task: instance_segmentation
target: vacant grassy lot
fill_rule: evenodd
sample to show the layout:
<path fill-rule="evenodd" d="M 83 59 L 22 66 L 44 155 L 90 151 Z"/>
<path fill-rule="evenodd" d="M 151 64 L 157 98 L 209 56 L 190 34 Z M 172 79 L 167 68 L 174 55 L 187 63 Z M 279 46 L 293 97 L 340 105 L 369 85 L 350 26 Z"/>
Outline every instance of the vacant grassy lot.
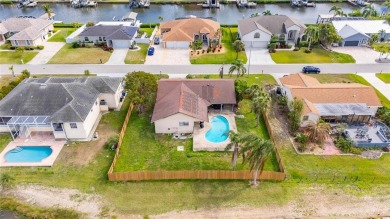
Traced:
<path fill-rule="evenodd" d="M 381 74 L 376 74 L 376 76 L 384 82 L 386 83 L 390 83 L 390 73 L 379 73 Z"/>
<path fill-rule="evenodd" d="M 140 49 L 136 51 L 133 51 L 129 50 L 125 59 L 125 63 L 128 64 L 144 64 L 146 57 L 147 51 L 149 47 L 149 45 L 147 44 L 137 44 L 138 47 L 140 47 Z"/>
<path fill-rule="evenodd" d="M 0 54 L 0 64 L 22 64 L 22 60 L 21 62 L 22 59 L 24 64 L 25 64 L 32 60 L 38 53 L 39 52 L 33 52 L 27 51 L 23 52 L 23 54 L 13 51 L 1 51 Z"/>
<path fill-rule="evenodd" d="M 57 31 L 54 36 L 53 36 L 47 41 L 50 42 L 65 42 L 66 37 L 67 37 L 77 29 L 75 28 L 55 28 L 56 32 Z"/>
<path fill-rule="evenodd" d="M 222 43 L 223 47 L 227 50 L 224 53 L 220 54 L 221 53 L 213 54 L 207 54 L 190 58 L 191 65 L 192 64 L 229 64 L 233 62 L 236 58 L 236 53 L 234 50 L 233 45 L 232 45 L 236 38 L 237 34 L 237 28 L 222 28 Z M 247 59 L 245 51 L 241 51 L 238 55 L 238 59 L 242 60 L 244 64 L 245 63 L 247 62 Z"/>
<path fill-rule="evenodd" d="M 250 86 L 253 84 L 257 84 L 260 86 L 271 85 L 275 85 L 277 84 L 273 76 L 272 76 L 268 74 L 250 74 L 249 76 L 247 75 L 240 77 L 239 80 L 242 80 L 247 82 L 248 86 Z M 214 79 L 218 79 L 219 77 L 220 76 L 214 74 L 212 75 L 193 75 L 191 76 L 195 78 Z M 226 75 L 225 74 L 224 79 L 230 79 L 230 77 Z M 236 75 L 233 74 L 231 78 L 234 79 L 236 78 Z"/>
<path fill-rule="evenodd" d="M 305 48 L 302 48 L 298 51 L 278 51 L 275 53 L 271 53 L 271 56 L 275 63 L 281 64 L 294 63 L 356 63 L 353 57 L 349 55 L 335 52 L 329 52 L 321 48 L 313 48 L 311 53 L 305 53 Z"/>
<path fill-rule="evenodd" d="M 100 59 L 101 59 L 103 63 L 107 62 L 109 58 L 111 55 L 111 53 L 100 48 L 72 48 L 72 45 L 66 44 L 61 49 L 49 62 L 49 64 L 101 64 Z"/>

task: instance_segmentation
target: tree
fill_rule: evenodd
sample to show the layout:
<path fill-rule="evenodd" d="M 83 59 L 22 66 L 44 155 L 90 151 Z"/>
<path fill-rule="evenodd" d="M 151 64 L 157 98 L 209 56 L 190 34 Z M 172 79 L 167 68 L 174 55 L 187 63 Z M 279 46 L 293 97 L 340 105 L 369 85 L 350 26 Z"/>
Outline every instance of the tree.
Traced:
<path fill-rule="evenodd" d="M 308 49 L 310 50 L 311 48 L 311 44 L 314 43 L 318 42 L 319 36 L 319 27 L 316 25 L 310 25 L 305 31 L 305 36 L 306 34 L 309 40 L 309 42 Z"/>
<path fill-rule="evenodd" d="M 42 6 L 42 7 L 44 11 L 48 16 L 48 19 L 52 19 L 51 18 L 52 13 L 54 13 L 49 4 L 45 4 L 43 5 Z"/>
<path fill-rule="evenodd" d="M 384 38 L 386 34 L 386 31 L 383 29 L 382 29 L 378 31 L 378 36 L 380 36 L 380 40 L 381 42 L 384 41 Z"/>
<path fill-rule="evenodd" d="M 370 39 L 370 43 L 369 41 L 370 45 L 373 45 L 376 41 L 377 43 L 379 39 L 379 35 L 377 34 L 372 34 Z"/>
<path fill-rule="evenodd" d="M 158 19 L 160 22 L 160 23 L 164 21 L 162 20 L 164 20 L 162 16 L 159 16 Z"/>
<path fill-rule="evenodd" d="M 330 128 L 331 128 L 329 123 L 325 123 L 325 122 L 321 120 L 316 123 L 315 123 L 312 121 L 310 121 L 305 131 L 310 141 L 313 142 L 321 144 L 324 142 L 329 134 Z"/>
<path fill-rule="evenodd" d="M 193 51 L 195 51 L 202 48 L 203 42 L 199 39 L 197 40 L 196 40 L 193 42 L 192 43 L 190 46 L 191 47 Z"/>
<path fill-rule="evenodd" d="M 242 42 L 243 41 L 237 40 L 233 43 L 233 47 L 236 53 L 236 59 L 237 61 L 238 57 L 239 52 L 244 51 L 245 47 L 244 43 Z"/>
<path fill-rule="evenodd" d="M 157 86 L 157 78 L 152 74 L 141 71 L 129 73 L 125 76 L 125 87 L 131 100 L 135 105 L 138 112 L 143 112 L 153 106 L 154 102 L 156 98 Z"/>
<path fill-rule="evenodd" d="M 219 70 L 219 76 L 222 80 L 223 79 L 224 73 L 224 65 L 223 63 Z"/>
<path fill-rule="evenodd" d="M 13 64 L 12 66 L 9 67 L 9 69 L 11 72 L 13 76 L 14 77 L 15 77 L 14 68 Z"/>
<path fill-rule="evenodd" d="M 384 4 L 383 2 L 381 6 L 382 10 L 381 15 L 384 16 L 388 14 L 390 10 L 390 0 L 385 1 Z"/>
<path fill-rule="evenodd" d="M 350 14 L 349 12 L 348 16 L 353 17 L 361 17 L 362 15 L 361 11 L 358 9 L 353 10 Z"/>
<path fill-rule="evenodd" d="M 89 71 L 88 69 L 84 71 L 84 75 L 86 76 L 90 76 L 90 69 Z"/>
<path fill-rule="evenodd" d="M 254 112 L 256 116 L 256 126 L 260 125 L 259 124 L 260 116 L 261 118 L 262 114 L 266 112 L 269 107 L 271 102 L 271 98 L 268 92 L 266 91 L 262 88 L 261 88 L 256 91 L 251 92 L 252 96 L 252 112 Z"/>
<path fill-rule="evenodd" d="M 274 148 L 273 144 L 270 140 L 266 140 L 262 139 L 255 135 L 248 135 L 243 138 L 244 143 L 242 147 L 241 148 L 240 152 L 243 156 L 243 164 L 248 163 L 251 171 L 254 170 L 253 175 L 253 185 L 257 186 L 258 185 L 257 181 L 257 177 L 260 170 L 260 176 L 262 172 L 263 171 L 266 160 L 269 158 Z"/>
<path fill-rule="evenodd" d="M 260 16 L 260 13 L 256 12 L 256 13 L 250 15 L 251 18 L 255 17 Z"/>
<path fill-rule="evenodd" d="M 29 78 L 30 77 L 30 73 L 27 69 L 23 69 L 25 70 L 22 70 L 21 75 L 22 73 L 23 78 Z"/>
<path fill-rule="evenodd" d="M 242 143 L 242 136 L 238 133 L 235 132 L 231 130 L 230 132 L 229 130 L 229 135 L 230 143 L 226 146 L 225 151 L 228 151 L 232 149 L 233 147 L 232 162 L 232 170 L 234 171 L 236 168 L 237 160 L 239 155 L 240 143 Z"/>
<path fill-rule="evenodd" d="M 93 22 L 87 22 L 86 27 L 90 27 L 95 25 L 95 23 Z"/>
<path fill-rule="evenodd" d="M 246 72 L 247 71 L 245 67 L 243 62 L 240 60 L 236 59 L 231 65 L 231 68 L 230 66 L 228 73 L 230 78 L 235 70 L 237 73 L 237 78 L 244 75 Z"/>
<path fill-rule="evenodd" d="M 248 88 L 247 81 L 241 80 L 236 80 L 234 81 L 235 89 L 235 94 L 237 102 L 240 102 L 242 100 L 245 93 Z"/>
<path fill-rule="evenodd" d="M 329 9 L 329 13 L 333 11 L 334 12 L 334 16 L 346 16 L 346 15 L 341 8 L 336 6 L 332 6 L 330 10 Z"/>
<path fill-rule="evenodd" d="M 379 14 L 378 13 L 375 8 L 372 4 L 370 4 L 366 5 L 363 9 L 363 12 L 362 13 L 363 17 L 375 17 Z"/>
<path fill-rule="evenodd" d="M 264 16 L 271 15 L 272 15 L 271 11 L 269 10 L 267 10 L 262 13 Z"/>
<path fill-rule="evenodd" d="M 322 44 L 326 45 L 332 43 L 337 43 L 342 41 L 342 37 L 338 35 L 337 31 L 334 26 L 330 23 L 325 23 L 327 24 L 318 24 L 318 28 L 319 34 L 318 32 L 319 38 L 318 39 Z"/>
<path fill-rule="evenodd" d="M 300 127 L 301 119 L 303 111 L 303 104 L 304 106 L 303 100 L 295 98 L 294 99 L 294 100 L 290 102 L 289 103 L 289 107 L 290 111 L 288 115 L 290 126 L 290 128 L 292 132 L 296 132 L 299 128 Z"/>

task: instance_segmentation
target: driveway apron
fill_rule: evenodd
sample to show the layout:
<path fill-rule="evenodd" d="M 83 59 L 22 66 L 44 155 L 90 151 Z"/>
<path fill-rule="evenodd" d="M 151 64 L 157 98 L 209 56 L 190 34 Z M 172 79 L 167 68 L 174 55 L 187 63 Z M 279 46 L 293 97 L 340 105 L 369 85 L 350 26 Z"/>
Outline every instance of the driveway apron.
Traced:
<path fill-rule="evenodd" d="M 125 64 L 125 62 L 124 61 L 128 52 L 128 48 L 115 48 L 112 53 L 109 60 L 104 64 L 113 65 L 118 65 Z"/>
<path fill-rule="evenodd" d="M 35 64 L 33 65 L 42 64 L 46 64 L 62 47 L 66 44 L 62 42 L 45 42 L 43 43 L 44 49 L 40 51 L 39 52 L 28 64 Z"/>
<path fill-rule="evenodd" d="M 270 64 L 275 64 L 270 55 L 270 54 L 267 49 L 255 48 L 246 48 L 245 50 L 248 60 L 248 64 L 250 58 L 250 64 L 252 65 L 265 64 L 269 65 Z"/>

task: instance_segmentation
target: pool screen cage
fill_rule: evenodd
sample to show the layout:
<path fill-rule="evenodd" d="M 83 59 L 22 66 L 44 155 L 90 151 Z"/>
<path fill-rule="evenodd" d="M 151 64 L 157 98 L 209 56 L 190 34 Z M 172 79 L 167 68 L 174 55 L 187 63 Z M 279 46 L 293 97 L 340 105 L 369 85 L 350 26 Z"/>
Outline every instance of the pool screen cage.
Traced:
<path fill-rule="evenodd" d="M 14 141 L 16 137 L 24 135 L 27 138 L 31 138 L 31 134 L 30 127 L 49 126 L 50 126 L 49 117 L 50 116 L 13 116 L 7 123 L 7 125 L 13 139 Z"/>

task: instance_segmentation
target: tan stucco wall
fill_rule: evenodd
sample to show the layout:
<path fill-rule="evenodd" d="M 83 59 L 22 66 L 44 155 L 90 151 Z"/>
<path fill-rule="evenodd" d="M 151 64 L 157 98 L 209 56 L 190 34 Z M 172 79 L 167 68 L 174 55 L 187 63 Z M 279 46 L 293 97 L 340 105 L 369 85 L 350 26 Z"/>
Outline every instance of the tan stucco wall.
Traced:
<path fill-rule="evenodd" d="M 183 114 L 179 113 L 176 114 L 156 121 L 155 122 L 155 132 L 158 133 L 191 133 L 193 132 L 194 122 L 199 121 L 199 120 Z M 179 126 L 179 122 L 189 122 L 189 126 Z"/>

